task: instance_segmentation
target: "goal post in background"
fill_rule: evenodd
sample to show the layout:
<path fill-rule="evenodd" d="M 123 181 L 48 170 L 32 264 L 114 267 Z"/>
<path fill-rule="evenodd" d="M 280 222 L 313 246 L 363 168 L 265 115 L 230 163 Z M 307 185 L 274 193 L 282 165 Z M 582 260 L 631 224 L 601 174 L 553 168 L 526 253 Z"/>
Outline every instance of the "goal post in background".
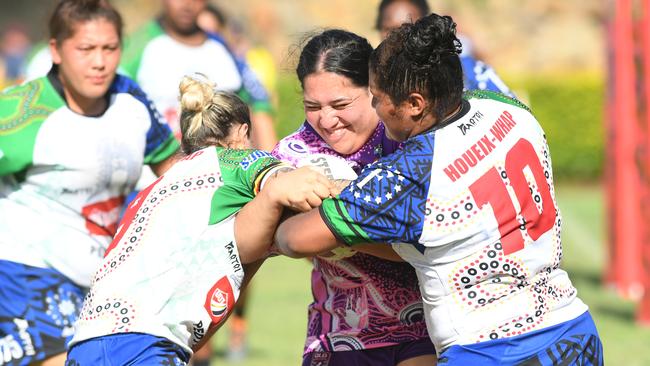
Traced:
<path fill-rule="evenodd" d="M 650 326 L 650 0 L 612 0 L 608 2 L 611 16 L 607 29 L 608 51 L 607 99 L 606 104 L 606 163 L 605 172 L 607 225 L 609 230 L 606 256 L 605 283 L 626 298 L 640 300 L 637 313 L 637 321 Z"/>

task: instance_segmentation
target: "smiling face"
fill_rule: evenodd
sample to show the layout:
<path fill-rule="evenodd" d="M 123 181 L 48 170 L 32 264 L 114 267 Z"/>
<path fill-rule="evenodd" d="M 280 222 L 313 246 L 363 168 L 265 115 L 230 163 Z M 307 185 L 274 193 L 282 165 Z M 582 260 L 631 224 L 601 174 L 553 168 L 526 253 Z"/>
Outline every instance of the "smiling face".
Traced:
<path fill-rule="evenodd" d="M 76 112 L 85 114 L 88 112 L 87 108 L 102 102 L 114 78 L 119 63 L 121 52 L 119 36 L 114 24 L 102 18 L 98 18 L 76 24 L 73 35 L 59 43 L 54 39 L 50 41 L 50 49 L 54 63 L 59 66 L 59 77 L 63 85 L 67 101 L 71 108 Z"/>
<path fill-rule="evenodd" d="M 371 105 L 370 95 L 368 88 L 356 86 L 347 77 L 331 72 L 324 72 L 320 71 L 306 76 L 303 83 L 303 101 L 307 121 L 325 141 L 331 147 L 338 153 L 346 155 L 356 153 L 370 137 L 378 125 L 378 117 Z"/>

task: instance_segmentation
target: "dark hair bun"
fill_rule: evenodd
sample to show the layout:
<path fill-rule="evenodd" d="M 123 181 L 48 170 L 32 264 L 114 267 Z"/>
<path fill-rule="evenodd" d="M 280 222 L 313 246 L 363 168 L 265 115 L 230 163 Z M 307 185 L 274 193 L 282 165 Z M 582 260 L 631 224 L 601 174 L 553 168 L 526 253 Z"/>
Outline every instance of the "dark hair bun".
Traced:
<path fill-rule="evenodd" d="M 415 24 L 406 26 L 404 37 L 404 49 L 407 56 L 414 62 L 419 65 L 433 65 L 438 64 L 443 57 L 450 55 L 456 55 L 460 53 L 462 49 L 462 45 L 456 36 L 456 24 L 451 17 L 433 14 L 418 20 Z"/>

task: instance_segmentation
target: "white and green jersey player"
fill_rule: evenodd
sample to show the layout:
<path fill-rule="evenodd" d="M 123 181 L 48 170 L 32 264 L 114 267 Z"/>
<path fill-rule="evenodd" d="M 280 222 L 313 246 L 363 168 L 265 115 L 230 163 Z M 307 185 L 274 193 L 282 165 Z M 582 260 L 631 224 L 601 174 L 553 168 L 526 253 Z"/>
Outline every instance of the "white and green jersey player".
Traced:
<path fill-rule="evenodd" d="M 113 339 L 117 342 L 130 337 L 144 349 L 150 349 L 162 338 L 175 344 L 182 350 L 180 358 L 186 361 L 193 350 L 197 349 L 226 318 L 238 297 L 244 278 L 243 262 L 247 260 L 243 255 L 240 259 L 241 245 L 235 231 L 235 214 L 258 194 L 266 178 L 286 166 L 265 152 L 256 150 L 236 150 L 213 146 L 197 151 L 177 163 L 159 179 L 140 193 L 127 209 L 125 216 L 100 268 L 95 274 L 90 292 L 86 299 L 78 321 L 68 358 L 81 365 L 97 363 L 108 352 L 114 361 L 131 359 L 130 351 L 119 349 L 95 352 L 93 347 L 105 340 Z"/>
<path fill-rule="evenodd" d="M 201 45 L 191 46 L 179 42 L 166 33 L 158 20 L 153 20 L 146 24 L 127 39 L 120 67 L 123 72 L 135 79 L 154 102 L 178 136 L 178 124 L 180 109 L 178 98 L 178 85 L 183 76 L 198 73 L 205 75 L 207 79 L 214 81 L 219 89 L 236 93 L 250 106 L 253 112 L 271 112 L 272 108 L 267 92 L 252 70 L 245 61 L 235 57 L 221 37 L 211 33 L 206 33 L 206 39 Z"/>
<path fill-rule="evenodd" d="M 102 115 L 94 117 L 79 115 L 67 107 L 60 81 L 53 70 L 48 76 L 5 90 L 0 97 L 0 260 L 11 261 L 41 268 L 53 268 L 81 286 L 88 287 L 90 280 L 115 232 L 120 208 L 125 195 L 131 191 L 139 177 L 142 165 L 159 163 L 173 155 L 178 147 L 169 129 L 151 103 L 133 81 L 120 75 L 116 76 L 107 93 L 108 107 Z"/>
<path fill-rule="evenodd" d="M 73 327 L 92 276 L 115 232 L 119 213 L 125 195 L 130 192 L 139 177 L 143 164 L 164 165 L 177 150 L 178 145 L 171 132 L 142 92 L 132 80 L 118 75 L 107 85 L 105 110 L 98 116 L 87 116 L 74 112 L 69 105 L 55 67 L 49 75 L 0 92 L 0 336 L 5 362 L 18 365 L 29 364 L 65 353 L 67 339 L 72 336 Z"/>

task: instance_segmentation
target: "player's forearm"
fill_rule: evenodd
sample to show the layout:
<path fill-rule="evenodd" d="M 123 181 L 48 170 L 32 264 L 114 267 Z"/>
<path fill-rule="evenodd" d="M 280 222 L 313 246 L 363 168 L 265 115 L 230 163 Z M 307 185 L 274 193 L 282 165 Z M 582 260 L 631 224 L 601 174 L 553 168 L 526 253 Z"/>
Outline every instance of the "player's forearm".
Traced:
<path fill-rule="evenodd" d="M 235 236 L 242 263 L 249 263 L 257 260 L 263 257 L 271 245 L 273 237 L 283 211 L 283 206 L 274 200 L 269 190 L 262 190 L 255 198 L 243 207 L 237 215 L 235 223 Z"/>
<path fill-rule="evenodd" d="M 293 258 L 299 258 L 316 255 L 336 248 L 339 244 L 335 237 L 323 221 L 317 209 L 308 212 L 294 216 L 286 220 L 278 227 L 275 237 L 275 243 L 280 253 Z"/>

